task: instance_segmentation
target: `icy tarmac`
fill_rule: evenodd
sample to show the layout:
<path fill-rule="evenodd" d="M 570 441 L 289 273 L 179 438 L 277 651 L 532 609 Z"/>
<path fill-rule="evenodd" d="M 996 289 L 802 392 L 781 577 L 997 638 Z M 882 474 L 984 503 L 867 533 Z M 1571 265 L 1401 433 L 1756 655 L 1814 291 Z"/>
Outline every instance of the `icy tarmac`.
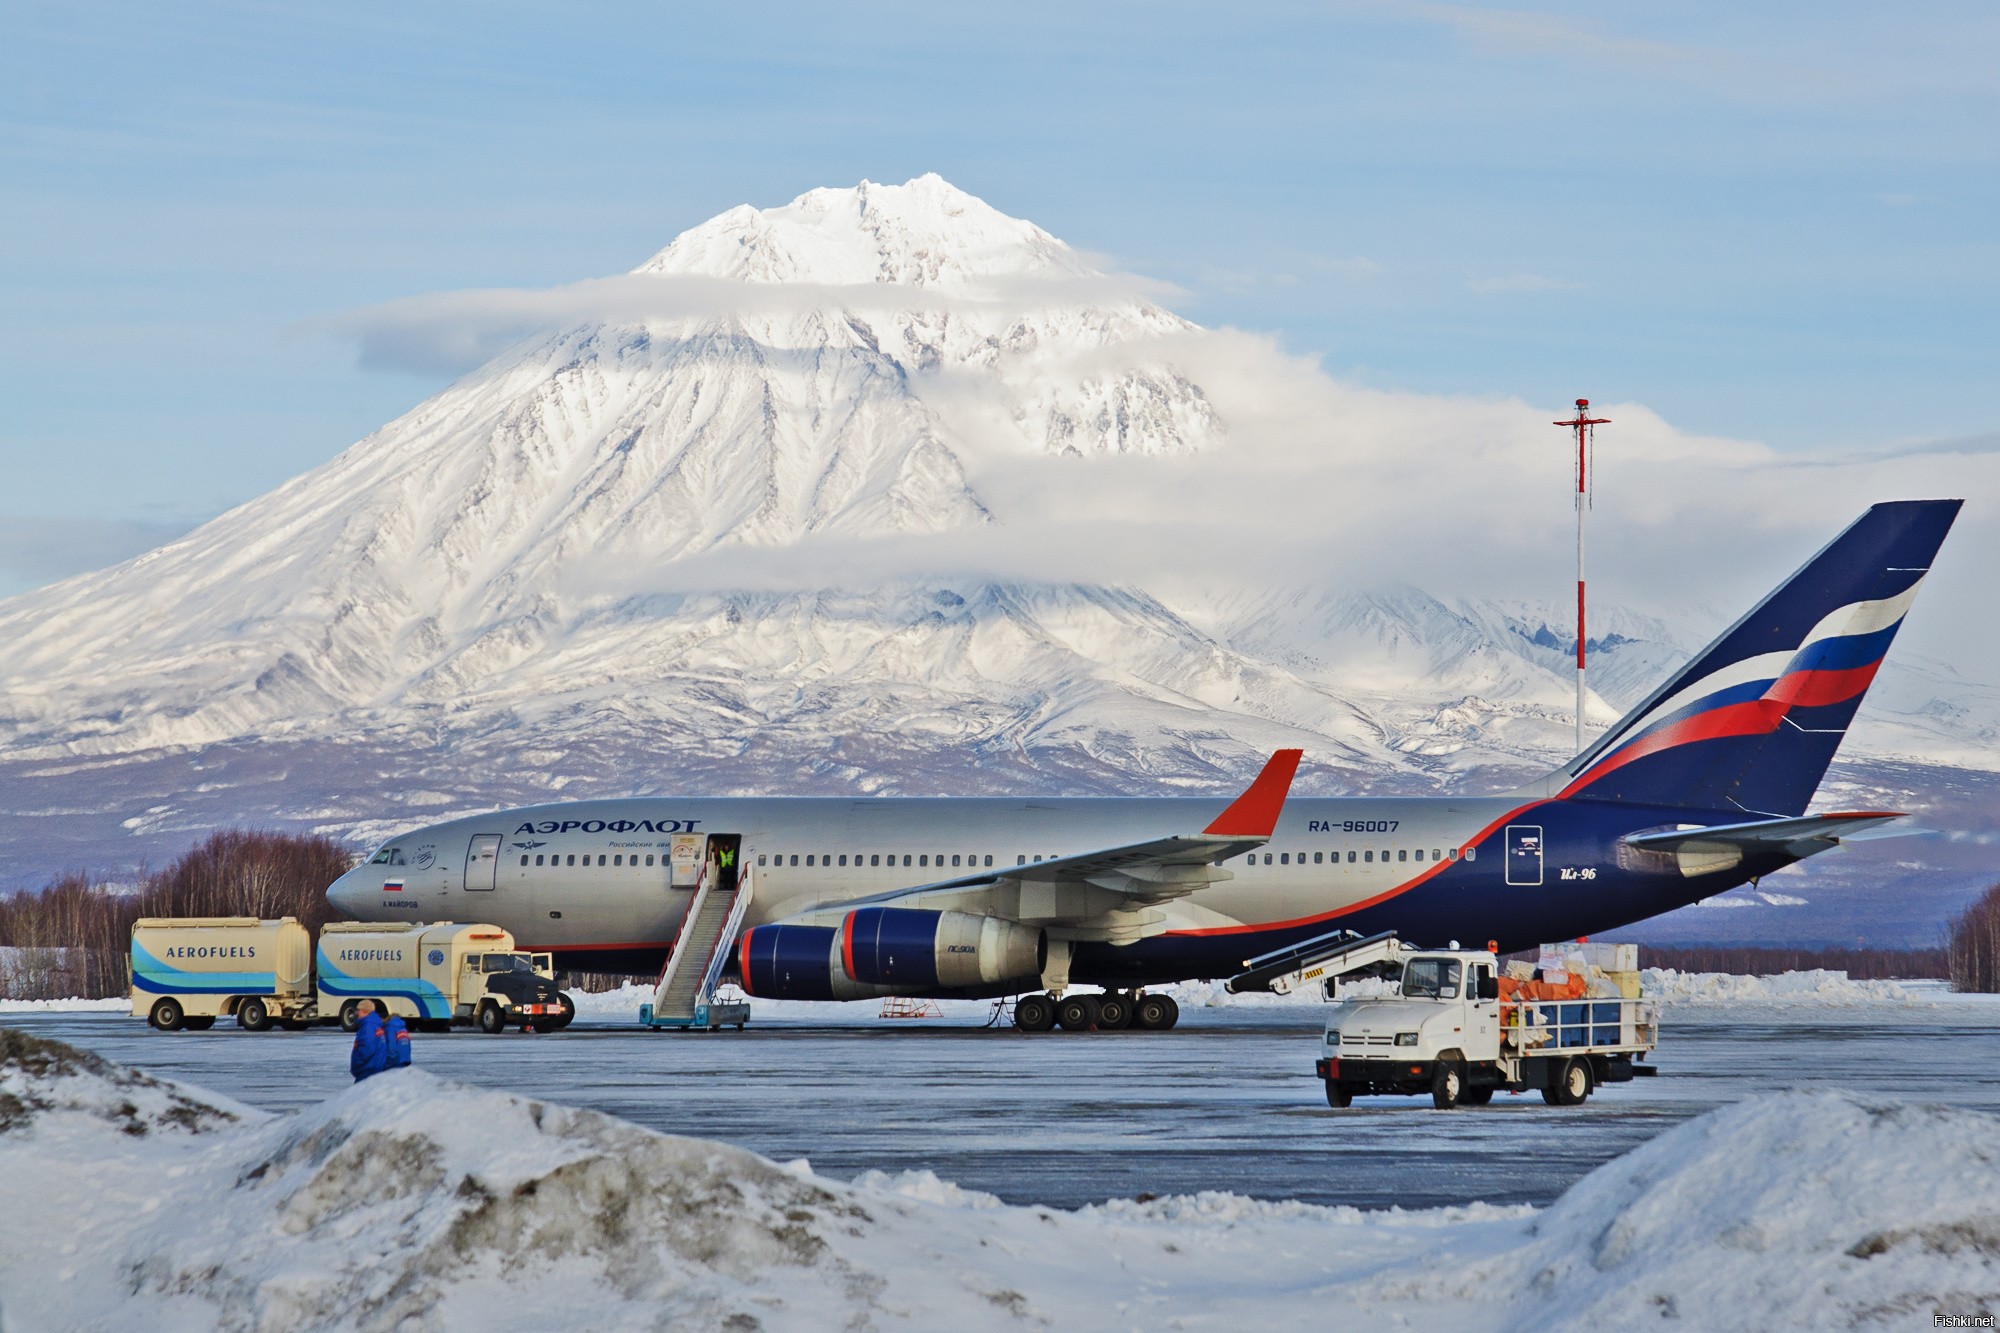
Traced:
<path fill-rule="evenodd" d="M 1167 1034 L 1023 1034 L 979 1028 L 970 1005 L 944 1019 L 884 1021 L 870 1009 L 773 1017 L 768 1009 L 743 1033 L 656 1033 L 588 1017 L 563 1034 L 418 1036 L 417 1064 L 447 1079 L 598 1109 L 664 1132 L 718 1139 L 781 1161 L 804 1158 L 826 1176 L 923 1170 L 1010 1201 L 1070 1208 L 1107 1199 L 1216 1190 L 1325 1204 L 1425 1207 L 1467 1202 L 1547 1204 L 1586 1173 L 1688 1118 L 1765 1090 L 1843 1090 L 1988 1110 L 2000 1105 L 2000 1003 L 1967 998 L 1929 1004 L 1673 1006 L 1663 1026 L 1659 1077 L 1600 1090 L 1584 1108 L 1549 1109 L 1535 1096 L 1499 1097 L 1490 1108 L 1439 1114 L 1417 1099 L 1371 1099 L 1346 1112 L 1329 1111 L 1311 1071 L 1321 1012 L 1315 1004 L 1184 1010 L 1180 1028 Z M 123 1014 L 5 1012 L 0 1022 L 279 1112 L 314 1104 L 346 1087 L 346 1039 L 334 1031 L 158 1035 Z"/>

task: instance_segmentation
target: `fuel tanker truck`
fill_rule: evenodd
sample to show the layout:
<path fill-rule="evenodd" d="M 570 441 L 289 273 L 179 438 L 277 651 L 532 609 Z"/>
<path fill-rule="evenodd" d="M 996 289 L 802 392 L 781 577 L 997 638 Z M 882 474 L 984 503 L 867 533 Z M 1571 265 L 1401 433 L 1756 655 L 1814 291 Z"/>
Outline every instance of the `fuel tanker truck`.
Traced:
<path fill-rule="evenodd" d="M 301 1029 L 317 1016 L 312 974 L 312 942 L 306 929 L 293 917 L 268 922 L 252 917 L 210 917 L 206 918 L 141 918 L 133 925 L 130 954 L 132 1012 L 160 1031 L 207 1030 L 219 1016 L 231 1015 L 246 1029 L 263 1032 L 277 1023 Z"/>
<path fill-rule="evenodd" d="M 550 955 L 516 951 L 511 933 L 488 924 L 334 923 L 322 928 L 316 951 L 307 930 L 292 917 L 270 922 L 248 917 L 144 918 L 135 923 L 131 937 L 132 1012 L 160 1031 L 205 1030 L 226 1015 L 251 1032 L 333 1022 L 352 1032 L 364 998 L 428 1031 L 469 1024 L 491 1034 L 513 1027 L 553 1032 L 569 1025 L 575 1004 L 555 984 Z"/>
<path fill-rule="evenodd" d="M 491 924 L 332 923 L 321 930 L 317 955 L 319 1014 L 336 1018 L 344 1030 L 352 1031 L 358 1023 L 357 1007 L 361 999 L 372 999 L 382 1008 L 414 1022 L 423 1030 L 442 1030 L 454 1024 L 475 1025 L 486 1033 L 499 1033 L 511 1025 L 553 1032 L 568 1026 L 575 1016 L 574 1003 L 555 985 L 551 955 L 515 951 L 512 933 Z"/>

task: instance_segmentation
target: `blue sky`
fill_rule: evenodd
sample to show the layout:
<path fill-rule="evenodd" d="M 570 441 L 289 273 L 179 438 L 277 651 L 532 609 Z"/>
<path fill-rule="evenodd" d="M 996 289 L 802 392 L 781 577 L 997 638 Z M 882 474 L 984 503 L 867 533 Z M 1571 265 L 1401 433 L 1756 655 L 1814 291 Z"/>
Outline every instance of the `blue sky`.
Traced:
<path fill-rule="evenodd" d="M 15 3 L 0 58 L 0 593 L 128 554 L 315 465 L 442 385 L 435 368 L 367 368 L 328 328 L 343 312 L 399 297 L 469 287 L 550 285 L 628 269 L 684 228 L 739 202 L 773 205 L 815 186 L 902 179 L 930 170 L 1073 243 L 1184 289 L 1175 306 L 1197 321 L 1267 331 L 1345 379 L 1430 393 L 1645 402 L 1679 427 L 1829 454 L 2000 432 L 1999 213 L 2000 10 L 1977 4 L 1667 4 L 1498 8 L 1428 4 L 895 6 L 183 5 Z"/>

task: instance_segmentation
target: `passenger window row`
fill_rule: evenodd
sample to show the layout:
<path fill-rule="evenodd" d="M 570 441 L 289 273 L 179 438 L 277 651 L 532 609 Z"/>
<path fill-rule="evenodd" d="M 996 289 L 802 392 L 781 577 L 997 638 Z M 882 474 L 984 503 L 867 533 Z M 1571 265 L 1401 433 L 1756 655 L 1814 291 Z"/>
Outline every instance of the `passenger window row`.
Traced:
<path fill-rule="evenodd" d="M 624 866 L 639 867 L 642 861 L 638 853 L 628 854 L 608 854 L 608 863 L 613 866 Z M 566 864 L 564 856 L 558 855 L 536 854 L 532 860 L 534 866 L 543 866 L 545 855 L 549 865 L 558 866 Z M 607 854 L 598 854 L 595 859 L 595 865 L 604 867 L 607 863 Z M 652 866 L 656 863 L 654 854 L 646 854 L 643 859 L 644 866 Z M 579 863 L 576 854 L 569 854 L 566 862 L 567 866 L 575 866 Z M 530 866 L 530 856 L 524 853 L 520 859 L 521 867 Z M 591 855 L 585 854 L 581 863 L 586 866 L 593 864 Z M 659 863 L 664 865 L 666 857 L 662 856 Z"/>
<path fill-rule="evenodd" d="M 1421 863 L 1427 859 L 1424 848 L 1380 849 L 1379 858 L 1382 863 L 1415 861 Z M 1257 865 L 1261 856 L 1262 865 L 1289 865 L 1294 863 L 1294 854 L 1289 852 L 1247 854 L 1246 864 Z M 1370 864 L 1379 860 L 1375 849 L 1345 851 L 1346 864 Z M 1442 849 L 1432 848 L 1427 855 L 1430 862 L 1458 861 L 1462 855 L 1459 848 Z M 1311 864 L 1341 863 L 1341 851 L 1327 853 L 1316 851 L 1311 854 Z M 1462 850 L 1466 861 L 1476 860 L 1477 847 L 1468 847 Z M 1307 864 L 1307 853 L 1300 852 L 1296 854 L 1296 864 Z"/>
<path fill-rule="evenodd" d="M 850 865 L 850 854 L 803 854 L 803 866 L 823 868 L 846 867 Z M 947 854 L 900 854 L 900 864 L 905 867 L 947 867 Z M 852 867 L 895 867 L 898 863 L 898 854 L 851 854 Z M 995 864 L 993 854 L 949 854 L 949 866 L 965 868 L 991 867 Z M 758 854 L 757 865 L 801 866 L 801 854 L 781 854 Z M 1038 862 L 1044 858 L 1037 856 L 1033 859 Z M 1020 858 L 1018 863 L 1025 863 L 1025 858 Z"/>

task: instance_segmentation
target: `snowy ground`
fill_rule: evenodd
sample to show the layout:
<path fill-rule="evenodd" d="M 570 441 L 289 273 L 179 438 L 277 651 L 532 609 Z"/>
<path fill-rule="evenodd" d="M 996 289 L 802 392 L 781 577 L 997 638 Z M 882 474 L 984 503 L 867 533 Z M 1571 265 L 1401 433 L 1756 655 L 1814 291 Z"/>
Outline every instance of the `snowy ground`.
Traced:
<path fill-rule="evenodd" d="M 2000 1233 L 1991 1198 L 1991 1164 L 2000 1158 L 2000 1119 L 1987 1112 L 1840 1093 L 1764 1094 L 1682 1124 L 1589 1174 L 1547 1209 L 1486 1205 L 1382 1212 L 1259 1201 L 1228 1192 L 1117 1201 L 1073 1211 L 1010 1206 L 926 1174 L 868 1174 L 849 1184 L 705 1139 L 660 1135 L 600 1114 L 446 1082 L 424 1071 L 391 1074 L 289 1113 L 270 1114 L 0 1028 L 0 1325 L 10 1328 L 285 1329 L 543 1328 L 642 1329 L 1230 1329 L 1299 1324 L 1554 1329 L 1928 1326 L 1933 1314 L 1978 1316 L 2000 1309 Z"/>
<path fill-rule="evenodd" d="M 1657 1078 L 1606 1088 L 1581 1109 L 1551 1110 L 1536 1097 L 1501 1097 L 1484 1111 L 1440 1117 L 1424 1099 L 1369 1099 L 1350 1112 L 1330 1112 L 1312 1073 L 1322 1006 L 1264 998 L 1200 1008 L 1201 988 L 1183 987 L 1183 1025 L 1166 1034 L 1022 1034 L 980 1028 L 989 1004 L 944 1005 L 941 1019 L 881 1020 L 871 1006 L 758 1004 L 745 1034 L 652 1033 L 631 1028 L 638 993 L 587 1000 L 578 1026 L 550 1037 L 419 1036 L 419 1065 L 452 1079 L 597 1109 L 658 1130 L 720 1139 L 783 1161 L 803 1156 L 829 1176 L 923 1170 L 1015 1202 L 1075 1207 L 1121 1197 L 1221 1190 L 1267 1199 L 1368 1207 L 1551 1202 L 1588 1172 L 1691 1117 L 1774 1088 L 1855 1091 L 1967 1106 L 2000 1106 L 2000 1001 L 1986 996 L 1828 1004 L 1787 983 L 1756 1003 L 1689 1000 L 1669 1003 Z M 245 1034 L 231 1027 L 163 1037 L 121 1012 L 0 1013 L 0 1021 L 280 1112 L 310 1105 L 344 1088 L 346 1043 L 336 1032 Z"/>

